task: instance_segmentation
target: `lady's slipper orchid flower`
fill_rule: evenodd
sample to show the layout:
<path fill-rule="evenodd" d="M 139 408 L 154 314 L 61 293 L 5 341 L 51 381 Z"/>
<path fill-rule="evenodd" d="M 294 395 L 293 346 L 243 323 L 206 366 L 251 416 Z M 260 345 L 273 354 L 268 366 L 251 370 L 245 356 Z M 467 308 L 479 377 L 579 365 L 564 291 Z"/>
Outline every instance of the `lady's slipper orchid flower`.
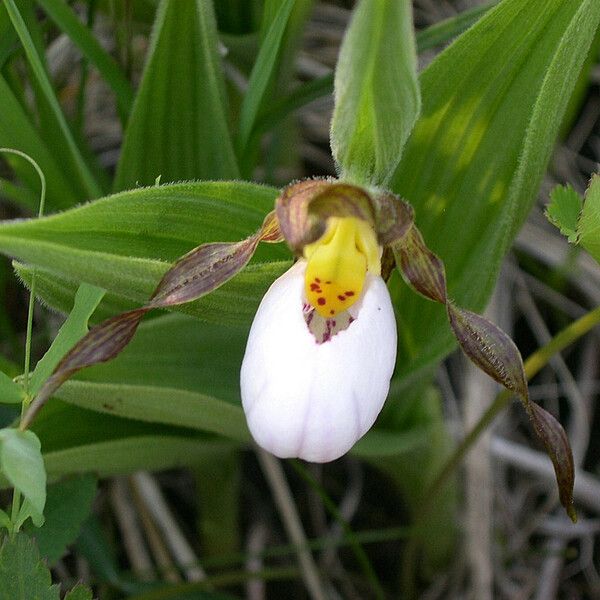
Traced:
<path fill-rule="evenodd" d="M 298 457 L 315 462 L 333 461 L 346 453 L 373 424 L 387 396 L 396 356 L 396 327 L 394 313 L 386 285 L 380 275 L 380 251 L 374 231 L 366 221 L 349 217 L 331 217 L 325 234 L 316 242 L 304 247 L 304 256 L 272 285 L 261 302 L 251 329 L 241 372 L 241 393 L 250 431 L 259 445 L 279 457 Z"/>
<path fill-rule="evenodd" d="M 396 334 L 394 313 L 381 272 L 382 247 L 387 271 L 395 265 L 408 285 L 424 297 L 445 306 L 450 327 L 465 354 L 486 373 L 519 397 L 554 465 L 562 504 L 572 519 L 576 519 L 573 503 L 574 463 L 567 436 L 557 419 L 530 399 L 521 355 L 510 337 L 486 319 L 455 304 L 448 296 L 444 263 L 428 249 L 416 225 L 411 206 L 388 191 L 368 191 L 353 185 L 323 178 L 296 182 L 284 188 L 276 201 L 275 210 L 266 215 L 258 232 L 238 242 L 208 242 L 183 255 L 165 274 L 146 305 L 115 316 L 92 328 L 62 359 L 40 389 L 20 424 L 25 429 L 57 388 L 76 372 L 116 357 L 131 340 L 144 314 L 154 309 L 175 307 L 206 295 L 235 276 L 248 264 L 260 242 L 277 243 L 285 240 L 299 259 L 289 271 L 273 283 L 261 302 L 250 333 L 241 373 L 242 399 L 250 430 L 259 444 L 280 457 L 296 456 L 319 462 L 334 460 L 347 451 L 373 424 L 387 395 L 396 355 Z"/>

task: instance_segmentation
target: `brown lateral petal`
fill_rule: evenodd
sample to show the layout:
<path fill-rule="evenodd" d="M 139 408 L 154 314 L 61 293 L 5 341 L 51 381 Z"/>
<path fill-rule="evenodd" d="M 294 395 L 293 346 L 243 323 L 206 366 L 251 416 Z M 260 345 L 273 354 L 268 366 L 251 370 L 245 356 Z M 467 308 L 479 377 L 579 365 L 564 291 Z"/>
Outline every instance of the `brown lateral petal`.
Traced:
<path fill-rule="evenodd" d="M 118 355 L 126 346 L 132 338 L 142 318 L 150 309 L 143 307 L 114 316 L 93 328 L 61 359 L 51 376 L 47 379 L 28 409 L 20 425 L 21 429 L 27 428 L 37 413 L 54 392 L 70 377 L 81 369 L 110 360 Z"/>
<path fill-rule="evenodd" d="M 560 502 L 573 522 L 578 521 L 573 502 L 573 491 L 575 474 L 573 457 L 567 436 L 561 424 L 548 412 L 533 402 L 529 402 L 530 409 L 529 413 L 535 430 L 544 445 L 546 450 L 552 461 L 559 489 Z"/>
<path fill-rule="evenodd" d="M 447 298 L 444 263 L 426 247 L 421 234 L 413 223 L 403 235 L 393 236 L 391 245 L 396 259 L 396 264 L 406 282 L 428 299 L 445 304 L 451 327 L 463 351 L 475 364 L 499 383 L 518 395 L 532 421 L 536 433 L 542 441 L 554 465 L 561 502 L 571 519 L 576 519 L 573 501 L 574 470 L 572 452 L 566 435 L 562 427 L 554 417 L 529 399 L 527 382 L 520 353 L 508 335 L 495 325 L 483 317 L 455 305 Z"/>
<path fill-rule="evenodd" d="M 374 197 L 377 215 L 377 228 L 379 243 L 383 246 L 390 245 L 404 237 L 412 226 L 414 221 L 414 211 L 410 205 L 395 195 L 390 193 L 383 193 Z"/>
<path fill-rule="evenodd" d="M 178 260 L 164 276 L 146 305 L 138 309 L 110 318 L 91 330 L 63 357 L 30 406 L 22 422 L 21 428 L 26 428 L 48 399 L 60 385 L 79 370 L 114 358 L 124 349 L 132 338 L 144 314 L 155 308 L 164 308 L 192 301 L 212 291 L 233 277 L 249 262 L 260 241 L 275 243 L 283 240 L 274 210 L 265 217 L 259 231 L 244 240 L 232 243 L 210 243 L 201 245 Z"/>
<path fill-rule="evenodd" d="M 481 369 L 496 381 L 521 397 L 528 397 L 527 383 L 521 355 L 511 338 L 497 326 L 483 317 L 472 312 L 456 306 L 448 301 L 447 310 L 451 326 L 455 336 L 466 355 Z"/>
<path fill-rule="evenodd" d="M 169 269 L 160 282 L 147 305 L 151 308 L 163 308 L 189 302 L 209 293 L 223 284 L 243 269 L 252 257 L 260 240 L 276 242 L 282 239 L 275 214 L 271 212 L 265 218 L 259 231 L 242 241 L 230 243 L 220 242 L 203 244 L 182 257 Z"/>
<path fill-rule="evenodd" d="M 431 300 L 444 304 L 447 300 L 445 273 L 443 262 L 427 248 L 418 229 L 413 224 L 408 230 L 404 237 L 392 244 L 398 267 L 404 279 L 419 293 Z"/>

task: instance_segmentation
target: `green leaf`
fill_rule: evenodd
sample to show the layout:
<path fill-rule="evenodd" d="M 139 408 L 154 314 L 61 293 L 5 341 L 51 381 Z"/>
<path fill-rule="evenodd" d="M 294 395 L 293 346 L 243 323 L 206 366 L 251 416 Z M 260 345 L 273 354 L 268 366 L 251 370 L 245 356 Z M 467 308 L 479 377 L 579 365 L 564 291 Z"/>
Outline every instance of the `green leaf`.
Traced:
<path fill-rule="evenodd" d="M 238 153 L 240 157 L 245 151 L 257 119 L 266 99 L 266 94 L 281 57 L 281 51 L 284 40 L 284 34 L 296 0 L 283 0 L 280 5 L 262 43 L 248 83 L 248 88 L 244 97 L 241 109 L 240 118 L 239 133 L 237 141 Z"/>
<path fill-rule="evenodd" d="M 66 475 L 91 472 L 100 477 L 129 473 L 141 469 L 157 470 L 183 466 L 191 466 L 211 456 L 216 456 L 225 449 L 239 446 L 240 444 L 185 428 L 121 418 L 72 406 L 53 398 L 44 408 L 31 426 L 42 442 L 44 450 L 43 455 L 49 481 L 53 482 Z M 2 485 L 6 486 L 7 482 L 3 480 Z"/>
<path fill-rule="evenodd" d="M 103 48 L 87 27 L 82 23 L 68 5 L 60 0 L 37 0 L 37 2 L 58 26 L 81 51 L 86 58 L 96 67 L 116 95 L 117 101 L 121 114 L 125 116 L 129 113 L 133 100 L 133 92 L 129 82 L 115 61 Z"/>
<path fill-rule="evenodd" d="M 400 160 L 401 152 L 420 111 L 420 98 L 416 72 L 416 58 L 411 3 L 407 0 L 389 2 L 362 0 L 356 8 L 341 48 L 335 75 L 335 106 L 331 128 L 331 146 L 341 177 L 358 183 L 385 186 L 393 174 Z"/>
<path fill-rule="evenodd" d="M 35 538 L 41 555 L 47 562 L 49 566 L 54 565 L 64 553 L 68 545 L 75 541 L 83 523 L 89 516 L 96 491 L 96 478 L 91 475 L 78 475 L 53 484 L 48 487 L 46 504 L 44 512 L 45 521 L 42 527 L 38 529 L 28 528 L 28 532 Z"/>
<path fill-rule="evenodd" d="M 533 203 L 555 141 L 559 125 L 600 18 L 600 4 L 592 0 L 505 0 L 490 11 L 430 64 L 421 76 L 422 112 L 404 152 L 400 166 L 393 179 L 393 189 L 413 204 L 418 225 L 426 242 L 445 263 L 449 296 L 468 309 L 479 310 L 485 305 L 495 281 L 500 262 Z M 399 287 L 397 280 L 391 287 L 399 318 L 399 376 L 405 376 L 438 360 L 454 346 L 443 309 Z"/>
<path fill-rule="evenodd" d="M 87 324 L 89 319 L 104 295 L 104 290 L 87 284 L 82 284 L 77 291 L 73 308 L 65 322 L 60 329 L 50 348 L 38 363 L 31 377 L 30 386 L 30 392 L 33 396 L 52 373 L 57 364 L 67 351 L 88 332 Z"/>
<path fill-rule="evenodd" d="M 40 559 L 38 550 L 33 540 L 24 534 L 20 533 L 11 537 L 5 537 L 0 550 L 0 600 L 60 600 L 59 585 L 53 585 L 49 569 Z"/>
<path fill-rule="evenodd" d="M 133 340 L 120 356 L 109 363 L 93 367 L 80 373 L 77 379 L 97 383 L 140 385 L 173 388 L 209 395 L 240 406 L 239 373 L 247 339 L 248 327 L 228 327 L 205 323 L 191 317 L 179 314 L 167 314 L 143 322 Z"/>
<path fill-rule="evenodd" d="M 278 191 L 266 187 L 238 182 L 210 182 L 154 187 L 117 194 L 54 216 L 30 221 L 0 223 L 0 251 L 24 261 L 71 282 L 82 281 L 105 289 L 122 302 L 132 302 L 138 306 L 146 301 L 169 267 L 168 263 L 201 243 L 244 239 L 259 228 L 265 214 L 272 209 Z M 214 322 L 247 323 L 251 321 L 260 299 L 270 284 L 290 264 L 281 260 L 290 256 L 284 245 L 270 244 L 259 249 L 251 265 L 238 276 L 215 292 L 181 310 Z"/>
<path fill-rule="evenodd" d="M 546 216 L 554 225 L 560 229 L 561 233 L 567 237 L 569 242 L 574 243 L 578 243 L 578 236 L 577 231 L 579 215 L 582 207 L 582 199 L 576 191 L 569 184 L 565 186 L 558 186 L 553 189 L 550 198 L 550 202 L 546 209 Z"/>
<path fill-rule="evenodd" d="M 128 474 L 139 469 L 160 470 L 193 465 L 208 455 L 220 452 L 226 444 L 222 442 L 198 440 L 189 437 L 162 435 L 157 434 L 148 436 L 124 438 L 93 443 L 49 452 L 44 455 L 49 477 L 52 480 L 68 474 L 83 472 L 95 472 L 101 477 Z"/>
<path fill-rule="evenodd" d="M 88 382 L 72 380 L 66 383 L 54 393 L 55 397 L 80 407 L 121 417 L 191 428 L 222 435 L 235 441 L 248 442 L 250 439 L 244 415 L 241 407 L 213 397 L 180 389 L 167 387 Z"/>
<path fill-rule="evenodd" d="M 46 474 L 41 453 L 41 445 L 37 436 L 31 431 L 21 431 L 12 428 L 0 429 L 0 468 L 3 474 L 15 489 L 19 490 L 24 497 L 28 500 L 37 513 L 43 514 L 46 497 Z"/>
<path fill-rule="evenodd" d="M 146 64 L 140 86 L 126 131 L 116 176 L 115 189 L 122 189 L 154 183 L 158 175 L 165 182 L 188 179 L 225 179 L 239 176 L 227 121 L 226 99 L 222 71 L 217 49 L 218 41 L 212 3 L 201 0 L 182 2 L 175 0 L 162 0 L 157 12 Z"/>
<path fill-rule="evenodd" d="M 0 403 L 21 403 L 24 399 L 24 394 L 22 388 L 4 373 L 0 371 Z"/>
<path fill-rule="evenodd" d="M 5 5 L 14 27 L 20 39 L 36 82 L 39 87 L 50 110 L 49 114 L 55 122 L 62 138 L 54 142 L 58 144 L 64 144 L 69 171 L 79 184 L 82 196 L 86 198 L 101 196 L 101 189 L 95 180 L 84 160 L 70 130 L 44 66 L 42 59 L 38 53 L 30 33 L 14 0 L 5 0 Z"/>
<path fill-rule="evenodd" d="M 579 236 L 581 245 L 600 263 L 600 175 L 594 175 L 586 193 L 582 211 L 578 226 Z"/>

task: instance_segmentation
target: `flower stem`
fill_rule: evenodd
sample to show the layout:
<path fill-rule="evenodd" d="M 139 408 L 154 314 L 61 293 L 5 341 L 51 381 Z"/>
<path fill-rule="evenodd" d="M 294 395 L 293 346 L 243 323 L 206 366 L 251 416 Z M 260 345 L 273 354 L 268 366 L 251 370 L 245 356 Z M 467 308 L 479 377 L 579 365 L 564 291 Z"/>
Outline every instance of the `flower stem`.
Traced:
<path fill-rule="evenodd" d="M 464 438 L 440 470 L 438 474 L 422 495 L 423 500 L 419 512 L 415 515 L 413 524 L 418 532 L 424 524 L 425 520 L 435 506 L 437 499 L 454 472 L 466 454 L 477 440 L 479 436 L 492 422 L 498 414 L 508 406 L 514 395 L 509 390 L 502 390 L 474 427 Z M 545 345 L 532 354 L 524 363 L 525 374 L 528 380 L 535 376 L 549 361 L 556 354 L 583 336 L 600 323 L 600 305 L 575 321 L 562 330 Z M 419 547 L 419 540 L 417 535 L 412 535 L 409 540 L 403 557 L 402 574 L 402 587 L 407 599 L 415 596 L 415 574 L 417 554 Z"/>

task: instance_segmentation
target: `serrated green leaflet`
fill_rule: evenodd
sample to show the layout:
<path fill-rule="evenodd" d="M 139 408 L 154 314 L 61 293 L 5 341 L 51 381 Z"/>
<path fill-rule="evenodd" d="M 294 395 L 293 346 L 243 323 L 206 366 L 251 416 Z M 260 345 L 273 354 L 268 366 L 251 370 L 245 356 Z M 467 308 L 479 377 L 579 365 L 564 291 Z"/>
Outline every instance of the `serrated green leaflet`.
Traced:
<path fill-rule="evenodd" d="M 434 61 L 421 75 L 422 114 L 405 149 L 401 164 L 393 180 L 393 189 L 414 205 L 417 222 L 426 241 L 445 262 L 450 296 L 467 308 L 481 309 L 489 296 L 501 259 L 531 206 L 553 145 L 561 118 L 600 18 L 600 4 L 590 0 L 505 0 L 487 14 Z M 392 291 L 399 309 L 400 333 L 400 374 L 405 375 L 434 361 L 450 350 L 453 345 L 443 310 L 396 286 Z"/>
<path fill-rule="evenodd" d="M 13 537 L 5 537 L 0 548 L 0 600 L 60 600 L 59 585 L 53 585 L 49 569 L 40 559 L 38 550 L 33 540 L 24 534 L 20 533 Z"/>
<path fill-rule="evenodd" d="M 153 183 L 159 175 L 163 182 L 191 179 L 225 179 L 238 177 L 238 170 L 228 127 L 223 77 L 217 49 L 218 40 L 212 7 L 212 3 L 199 0 L 180 2 L 176 0 L 163 0 L 158 8 L 150 47 L 142 80 L 126 130 L 114 188 L 118 190 Z"/>
<path fill-rule="evenodd" d="M 32 431 L 20 431 L 16 429 L 7 428 L 0 430 L 0 469 L 2 473 L 14 488 L 18 489 L 31 504 L 37 513 L 42 514 L 46 498 L 46 475 L 40 449 L 41 449 L 40 441 Z"/>
<path fill-rule="evenodd" d="M 600 263 L 600 175 L 594 175 L 586 194 L 580 219 L 578 228 L 580 236 L 580 244 Z"/>
<path fill-rule="evenodd" d="M 68 545 L 74 542 L 78 535 L 83 522 L 89 516 L 96 491 L 96 478 L 92 475 L 77 475 L 49 486 L 45 511 L 45 522 L 41 528 L 26 527 L 27 531 L 35 536 L 41 555 L 47 562 L 51 566 L 55 564 L 65 552 Z"/>
<path fill-rule="evenodd" d="M 577 243 L 578 239 L 577 226 L 578 228 L 578 221 L 582 206 L 582 199 L 576 191 L 569 185 L 565 186 L 557 186 L 552 192 L 550 198 L 550 202 L 546 209 L 546 215 L 551 222 L 560 229 L 561 233 L 566 236 L 571 243 Z"/>
<path fill-rule="evenodd" d="M 335 79 L 335 107 L 331 128 L 331 144 L 334 157 L 343 178 L 361 184 L 386 185 L 398 164 L 402 150 L 419 112 L 420 100 L 416 71 L 416 59 L 411 4 L 408 0 L 397 0 L 390 2 L 363 0 L 358 4 L 340 50 Z"/>

